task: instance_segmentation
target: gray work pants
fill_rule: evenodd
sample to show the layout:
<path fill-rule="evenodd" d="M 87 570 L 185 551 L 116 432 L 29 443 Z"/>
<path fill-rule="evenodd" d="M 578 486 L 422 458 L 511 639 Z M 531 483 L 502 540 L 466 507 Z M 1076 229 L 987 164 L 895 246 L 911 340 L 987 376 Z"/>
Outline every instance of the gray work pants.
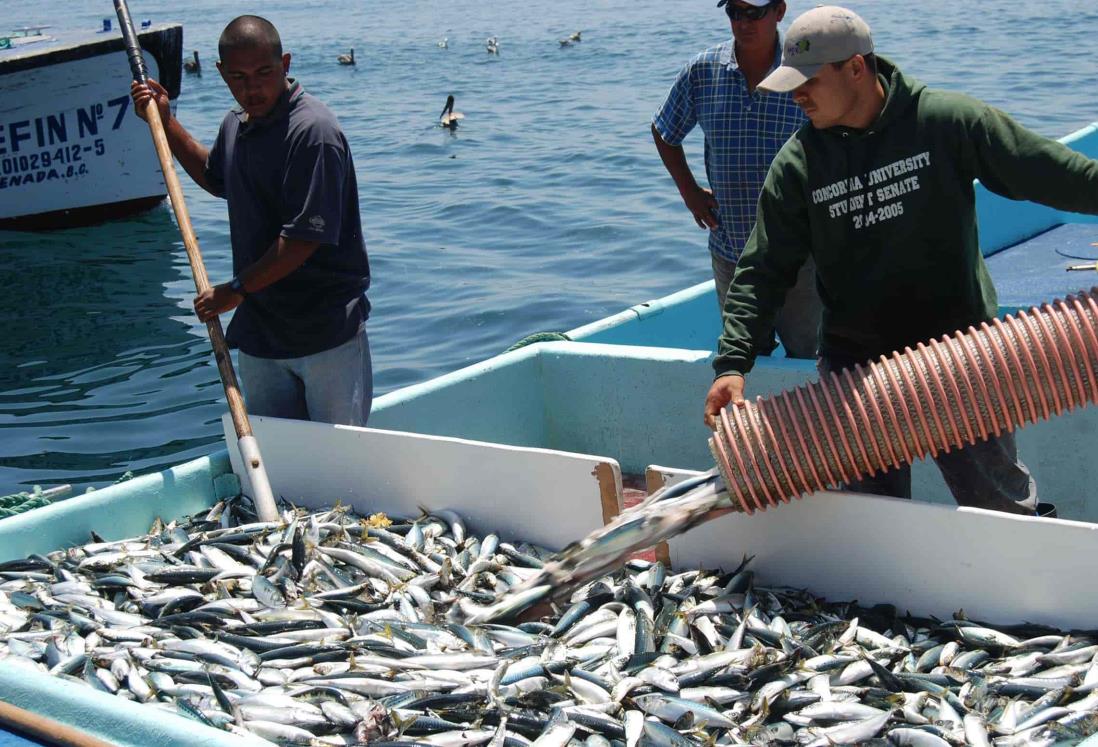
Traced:
<path fill-rule="evenodd" d="M 247 406 L 250 414 L 360 426 L 366 425 L 372 405 L 373 392 L 372 365 L 368 338 L 365 329 L 342 345 L 312 355 L 287 359 L 272 359 L 253 357 L 242 352 L 238 354 L 240 373 Z"/>
<path fill-rule="evenodd" d="M 815 281 L 815 263 L 810 257 L 800 271 L 795 286 L 788 291 L 783 306 L 776 319 L 775 330 L 789 358 L 811 359 L 816 357 L 819 327 L 822 309 Z M 718 304 L 723 315 L 724 302 L 736 268 L 736 263 L 711 253 Z"/>
<path fill-rule="evenodd" d="M 1038 501 L 1036 484 L 1026 466 L 1018 457 L 1013 433 L 1007 433 L 957 450 L 939 454 L 934 460 L 957 504 L 967 506 L 1031 516 L 1037 513 Z M 843 490 L 911 499 L 911 469 L 908 464 L 844 485 Z M 837 355 L 819 359 L 817 366 L 821 376 L 830 371 L 840 371 L 854 366 L 856 361 Z"/>

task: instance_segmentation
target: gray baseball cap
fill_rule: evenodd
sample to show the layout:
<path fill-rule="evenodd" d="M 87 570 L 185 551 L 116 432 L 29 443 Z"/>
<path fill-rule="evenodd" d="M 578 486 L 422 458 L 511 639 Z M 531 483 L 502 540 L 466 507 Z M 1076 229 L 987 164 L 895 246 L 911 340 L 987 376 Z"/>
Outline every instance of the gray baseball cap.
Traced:
<path fill-rule="evenodd" d="M 861 17 L 852 11 L 838 6 L 819 6 L 803 14 L 794 20 L 785 36 L 781 65 L 759 83 L 758 88 L 765 91 L 782 93 L 791 91 L 815 75 L 825 64 L 843 61 L 857 54 L 866 55 L 872 53 L 874 49 L 870 28 Z"/>

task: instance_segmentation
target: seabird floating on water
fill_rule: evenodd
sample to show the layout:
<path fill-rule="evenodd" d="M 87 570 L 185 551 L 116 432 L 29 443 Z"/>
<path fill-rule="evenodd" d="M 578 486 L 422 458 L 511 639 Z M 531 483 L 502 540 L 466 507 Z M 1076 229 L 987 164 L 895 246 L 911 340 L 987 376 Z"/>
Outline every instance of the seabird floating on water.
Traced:
<path fill-rule="evenodd" d="M 338 63 L 342 65 L 355 65 L 354 49 L 352 47 L 349 54 L 339 55 L 337 59 Z"/>
<path fill-rule="evenodd" d="M 493 54 L 498 55 L 499 53 L 498 39 L 494 36 L 487 38 L 486 45 L 486 49 L 489 54 Z"/>
<path fill-rule="evenodd" d="M 443 111 L 440 116 L 440 126 L 453 130 L 457 128 L 459 120 L 464 119 L 464 113 L 453 111 L 454 101 L 454 95 L 448 95 Z"/>
<path fill-rule="evenodd" d="M 201 65 L 199 61 L 199 55 L 197 50 L 193 50 L 193 60 L 188 60 L 183 63 L 183 69 L 189 73 L 201 73 Z"/>

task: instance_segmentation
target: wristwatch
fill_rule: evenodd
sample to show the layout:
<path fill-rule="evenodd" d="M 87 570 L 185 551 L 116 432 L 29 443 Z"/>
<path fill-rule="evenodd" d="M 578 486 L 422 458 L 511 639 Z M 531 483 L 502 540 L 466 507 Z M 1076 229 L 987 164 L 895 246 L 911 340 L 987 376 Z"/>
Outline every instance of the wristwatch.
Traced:
<path fill-rule="evenodd" d="M 243 283 L 239 277 L 234 276 L 228 283 L 228 288 L 243 297 L 247 297 L 248 294 L 244 287 Z"/>

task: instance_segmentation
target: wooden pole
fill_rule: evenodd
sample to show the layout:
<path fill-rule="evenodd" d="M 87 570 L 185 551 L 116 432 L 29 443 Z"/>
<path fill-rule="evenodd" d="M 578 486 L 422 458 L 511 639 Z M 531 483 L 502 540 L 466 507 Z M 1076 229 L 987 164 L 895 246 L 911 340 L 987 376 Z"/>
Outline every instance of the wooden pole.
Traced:
<path fill-rule="evenodd" d="M 66 725 L 19 707 L 0 701 L 0 724 L 17 730 L 38 739 L 60 747 L 116 747 L 111 744 Z"/>
<path fill-rule="evenodd" d="M 278 513 L 264 465 L 250 423 L 231 360 L 219 317 L 215 317 L 206 323 L 211 343 L 225 393 L 244 465 L 252 486 L 253 498 L 260 521 L 278 521 Z M 151 98 L 145 112 L 171 202 L 184 243 L 198 294 L 208 290 L 210 285 L 196 236 L 193 229 L 166 135 L 155 100 Z M 114 0 L 134 79 L 147 84 L 148 75 L 128 9 L 126 0 Z"/>

